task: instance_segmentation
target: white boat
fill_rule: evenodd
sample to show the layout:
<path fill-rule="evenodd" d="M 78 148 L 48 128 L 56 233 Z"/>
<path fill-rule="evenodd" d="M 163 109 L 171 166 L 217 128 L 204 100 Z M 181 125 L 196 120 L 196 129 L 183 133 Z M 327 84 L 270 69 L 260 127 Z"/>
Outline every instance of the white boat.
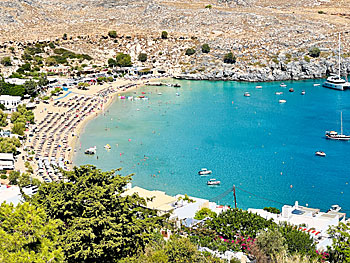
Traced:
<path fill-rule="evenodd" d="M 262 89 L 262 86 L 258 85 L 257 87 L 256 85 L 256 89 Z"/>
<path fill-rule="evenodd" d="M 283 83 L 282 84 L 281 82 L 280 87 L 287 87 L 287 85 Z"/>
<path fill-rule="evenodd" d="M 207 185 L 220 185 L 221 183 L 222 182 L 215 180 L 217 179 L 209 179 L 211 180 L 207 181 Z"/>
<path fill-rule="evenodd" d="M 108 150 L 112 148 L 111 147 L 109 144 L 107 144 L 103 147 Z"/>
<path fill-rule="evenodd" d="M 326 155 L 326 153 L 322 151 L 317 151 L 316 150 L 315 155 L 323 157 L 327 156 Z"/>
<path fill-rule="evenodd" d="M 341 209 L 342 208 L 338 205 L 332 205 L 331 208 L 326 212 L 339 212 Z"/>
<path fill-rule="evenodd" d="M 85 154 L 92 155 L 96 154 L 96 146 L 89 148 L 84 151 Z"/>
<path fill-rule="evenodd" d="M 337 90 L 341 90 L 350 89 L 350 83 L 347 81 L 341 78 L 341 49 L 340 32 L 339 34 L 339 39 L 338 58 L 338 75 L 332 75 L 327 78 L 326 82 L 324 82 L 322 86 L 328 88 Z"/>
<path fill-rule="evenodd" d="M 208 175 L 212 173 L 212 171 L 207 169 L 208 168 L 203 168 L 197 173 L 200 175 Z"/>
<path fill-rule="evenodd" d="M 320 86 L 320 84 L 313 84 L 313 86 Z"/>
<path fill-rule="evenodd" d="M 281 99 L 280 101 L 279 99 L 279 103 L 282 103 L 280 104 L 285 103 L 286 103 L 286 100 Z"/>
<path fill-rule="evenodd" d="M 161 91 L 160 93 L 159 91 L 158 95 L 162 95 Z"/>
<path fill-rule="evenodd" d="M 341 140 L 346 141 L 350 140 L 350 135 L 344 135 L 343 133 L 342 116 L 342 111 L 341 114 L 341 133 L 339 134 L 335 131 L 326 131 L 326 135 L 325 135 L 327 139 L 336 140 Z"/>
<path fill-rule="evenodd" d="M 251 96 L 249 92 L 245 92 L 244 95 L 246 97 L 250 97 Z"/>
<path fill-rule="evenodd" d="M 303 90 L 301 93 L 301 95 L 305 95 L 306 92 Z"/>
<path fill-rule="evenodd" d="M 176 96 L 180 96 L 180 94 L 178 93 L 176 93 Z"/>
<path fill-rule="evenodd" d="M 276 95 L 282 95 L 284 93 L 282 92 L 275 92 Z"/>

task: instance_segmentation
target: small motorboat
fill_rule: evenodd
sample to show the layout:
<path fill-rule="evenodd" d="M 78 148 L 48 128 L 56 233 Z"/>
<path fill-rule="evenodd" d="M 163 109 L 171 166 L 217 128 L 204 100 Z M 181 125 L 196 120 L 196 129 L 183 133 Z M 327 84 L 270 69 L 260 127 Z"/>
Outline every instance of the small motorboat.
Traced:
<path fill-rule="evenodd" d="M 84 151 L 85 154 L 92 155 L 96 154 L 96 146 L 89 148 Z"/>
<path fill-rule="evenodd" d="M 323 157 L 327 156 L 326 155 L 326 153 L 322 151 L 317 151 L 316 150 L 315 155 Z"/>
<path fill-rule="evenodd" d="M 107 144 L 103 147 L 108 150 L 112 148 L 111 147 L 109 144 Z"/>
<path fill-rule="evenodd" d="M 313 86 L 320 86 L 320 84 L 313 84 Z"/>
<path fill-rule="evenodd" d="M 281 82 L 280 87 L 287 87 L 287 85 L 283 83 L 282 84 Z"/>
<path fill-rule="evenodd" d="M 176 96 L 180 96 L 180 94 L 178 93 L 176 93 Z"/>
<path fill-rule="evenodd" d="M 221 182 L 215 179 L 209 179 L 211 180 L 207 181 L 207 185 L 220 185 L 221 183 Z"/>
<path fill-rule="evenodd" d="M 262 89 L 262 86 L 258 85 L 257 87 L 256 85 L 256 89 Z"/>
<path fill-rule="evenodd" d="M 162 95 L 161 91 L 160 93 L 159 91 L 158 95 Z"/>
<path fill-rule="evenodd" d="M 251 96 L 249 92 L 245 92 L 244 95 L 246 97 L 250 97 Z"/>
<path fill-rule="evenodd" d="M 339 212 L 341 209 L 342 208 L 338 205 L 332 205 L 331 208 L 326 212 Z"/>
<path fill-rule="evenodd" d="M 306 92 L 303 90 L 301 93 L 301 95 L 305 95 Z"/>
<path fill-rule="evenodd" d="M 291 88 L 290 87 L 289 92 L 294 92 L 294 90 L 295 89 Z"/>
<path fill-rule="evenodd" d="M 200 175 L 208 175 L 212 173 L 212 171 L 207 169 L 208 168 L 203 168 L 197 173 Z"/>
<path fill-rule="evenodd" d="M 142 92 L 142 94 L 146 94 L 146 92 Z"/>
<path fill-rule="evenodd" d="M 280 104 L 285 103 L 286 103 L 286 100 L 281 99 L 280 101 L 279 99 L 279 103 L 282 103 Z"/>
<path fill-rule="evenodd" d="M 275 92 L 276 95 L 282 95 L 284 93 L 282 92 Z"/>

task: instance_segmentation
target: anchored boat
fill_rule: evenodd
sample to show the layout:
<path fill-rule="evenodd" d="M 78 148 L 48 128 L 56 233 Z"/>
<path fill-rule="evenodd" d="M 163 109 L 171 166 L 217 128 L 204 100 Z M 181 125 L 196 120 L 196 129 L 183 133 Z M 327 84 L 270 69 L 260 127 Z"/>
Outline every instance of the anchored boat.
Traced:
<path fill-rule="evenodd" d="M 350 140 L 350 135 L 344 135 L 343 133 L 342 116 L 342 111 L 341 114 L 341 133 L 339 134 L 335 131 L 326 131 L 326 135 L 325 135 L 327 139 L 336 140 L 341 140 L 346 141 Z"/>
<path fill-rule="evenodd" d="M 215 180 L 217 179 L 209 179 L 211 180 L 207 181 L 207 185 L 220 185 L 221 183 L 222 182 Z"/>
<path fill-rule="evenodd" d="M 208 175 L 212 173 L 212 171 L 211 170 L 207 170 L 207 168 L 203 168 L 197 173 L 200 175 Z"/>

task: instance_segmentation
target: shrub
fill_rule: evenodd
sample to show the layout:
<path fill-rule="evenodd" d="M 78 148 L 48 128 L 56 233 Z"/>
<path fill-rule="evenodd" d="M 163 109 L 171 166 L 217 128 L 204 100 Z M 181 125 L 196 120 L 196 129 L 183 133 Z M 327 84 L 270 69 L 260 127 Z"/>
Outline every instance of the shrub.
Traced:
<path fill-rule="evenodd" d="M 161 36 L 162 39 L 167 39 L 168 38 L 168 34 L 167 31 L 162 31 Z"/>
<path fill-rule="evenodd" d="M 208 44 L 203 44 L 201 48 L 202 48 L 202 52 L 205 53 L 209 53 L 210 52 L 210 48 Z"/>
<path fill-rule="evenodd" d="M 272 207 L 264 207 L 263 210 L 276 214 L 280 214 L 280 210 L 278 208 Z"/>
<path fill-rule="evenodd" d="M 323 11 L 321 10 L 317 12 L 319 13 L 317 14 L 327 14 Z"/>
<path fill-rule="evenodd" d="M 195 49 L 191 48 L 188 48 L 185 53 L 185 55 L 190 56 L 194 54 L 195 54 L 196 50 L 195 52 Z"/>
<path fill-rule="evenodd" d="M 147 54 L 145 53 L 140 53 L 138 57 L 138 59 L 140 62 L 144 62 L 147 61 Z"/>
<path fill-rule="evenodd" d="M 224 57 L 224 63 L 232 64 L 236 62 L 236 57 L 232 54 L 234 53 L 231 52 L 227 53 Z"/>
<path fill-rule="evenodd" d="M 310 49 L 309 52 L 309 56 L 313 57 L 313 58 L 321 56 L 320 55 L 320 49 L 316 47 L 314 47 Z"/>
<path fill-rule="evenodd" d="M 64 33 L 62 38 L 63 40 L 67 40 L 67 35 L 68 34 Z"/>
<path fill-rule="evenodd" d="M 50 48 L 53 49 L 55 48 L 55 44 L 52 42 L 50 42 L 49 45 Z"/>
<path fill-rule="evenodd" d="M 0 177 L 2 179 L 7 179 L 7 175 L 6 174 L 2 174 Z"/>
<path fill-rule="evenodd" d="M 117 35 L 116 31 L 109 31 L 108 34 L 109 37 L 112 38 L 116 38 L 117 36 Z"/>
<path fill-rule="evenodd" d="M 306 56 L 304 56 L 304 60 L 309 63 L 310 61 L 310 57 Z"/>
<path fill-rule="evenodd" d="M 204 219 L 204 218 L 208 217 L 212 218 L 216 216 L 216 213 L 212 211 L 208 208 L 202 208 L 201 210 L 197 211 L 194 218 L 200 220 Z"/>
<path fill-rule="evenodd" d="M 2 57 L 1 64 L 3 64 L 5 66 L 11 66 L 12 65 L 11 60 L 11 58 L 9 57 L 4 57 L 3 59 Z"/>
<path fill-rule="evenodd" d="M 212 8 L 212 5 L 208 4 L 210 5 L 206 5 L 205 8 L 210 9 Z"/>
<path fill-rule="evenodd" d="M 108 59 L 108 65 L 109 67 L 113 67 L 117 66 L 117 64 L 116 60 L 113 59 L 113 58 L 109 58 L 111 59 Z"/>
<path fill-rule="evenodd" d="M 122 67 L 128 67 L 132 66 L 131 60 L 131 56 L 129 54 L 119 53 L 116 57 L 116 62 L 117 66 Z"/>

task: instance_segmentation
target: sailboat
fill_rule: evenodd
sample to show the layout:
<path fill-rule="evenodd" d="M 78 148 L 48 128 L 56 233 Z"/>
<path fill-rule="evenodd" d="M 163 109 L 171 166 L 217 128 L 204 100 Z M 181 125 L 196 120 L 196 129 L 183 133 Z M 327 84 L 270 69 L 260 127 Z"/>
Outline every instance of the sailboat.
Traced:
<path fill-rule="evenodd" d="M 341 90 L 350 89 L 350 84 L 348 81 L 341 78 L 341 49 L 340 32 L 339 34 L 339 41 L 338 60 L 338 75 L 332 75 L 327 78 L 326 82 L 324 82 L 322 86 L 328 88 L 332 89 Z"/>
<path fill-rule="evenodd" d="M 350 140 L 350 135 L 344 135 L 343 133 L 342 116 L 342 111 L 341 114 L 341 134 L 336 133 L 338 132 L 332 131 L 326 131 L 326 138 L 328 139 L 337 140 L 341 140 L 346 141 Z"/>

